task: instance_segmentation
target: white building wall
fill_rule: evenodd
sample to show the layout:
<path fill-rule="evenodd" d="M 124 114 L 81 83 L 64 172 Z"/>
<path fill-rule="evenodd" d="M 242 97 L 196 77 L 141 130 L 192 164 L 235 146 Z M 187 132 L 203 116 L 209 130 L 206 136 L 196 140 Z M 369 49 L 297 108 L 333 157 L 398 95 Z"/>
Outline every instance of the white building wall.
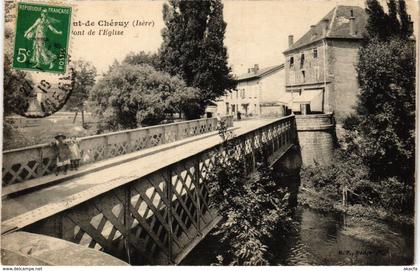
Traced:
<path fill-rule="evenodd" d="M 229 93 L 222 97 L 217 103 L 218 107 L 217 111 L 219 115 L 232 114 L 232 113 L 236 114 L 238 110 L 243 115 L 247 114 L 249 116 L 260 116 L 263 111 L 264 104 L 279 104 L 290 99 L 289 96 L 292 94 L 285 92 L 285 72 L 283 68 L 275 71 L 260 78 L 257 78 L 246 81 L 242 81 L 238 83 L 236 90 Z M 232 106 L 233 104 L 236 112 L 232 112 Z M 229 105 L 229 109 L 227 109 L 227 104 Z"/>

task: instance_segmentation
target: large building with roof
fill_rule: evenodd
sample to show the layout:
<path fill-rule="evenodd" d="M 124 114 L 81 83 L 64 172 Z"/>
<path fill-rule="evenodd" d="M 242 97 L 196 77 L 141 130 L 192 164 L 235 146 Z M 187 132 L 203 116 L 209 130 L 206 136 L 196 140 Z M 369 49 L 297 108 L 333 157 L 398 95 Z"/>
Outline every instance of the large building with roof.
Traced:
<path fill-rule="evenodd" d="M 310 30 L 294 43 L 293 36 L 289 36 L 289 47 L 284 53 L 286 60 L 285 70 L 286 90 L 293 97 L 290 105 L 295 113 L 310 113 L 334 112 L 335 116 L 339 120 L 353 111 L 356 104 L 359 89 L 357 78 L 356 66 L 358 61 L 358 53 L 365 31 L 368 16 L 362 7 L 354 6 L 336 6 L 315 25 L 311 26 Z"/>
<path fill-rule="evenodd" d="M 284 100 L 285 90 L 285 83 L 284 64 L 262 68 L 255 64 L 254 67 L 248 69 L 248 72 L 237 76 L 237 85 L 236 90 L 232 91 L 219 99 L 217 102 L 217 113 L 221 115 L 232 114 L 236 116 L 239 111 L 243 117 L 248 116 L 284 116 L 287 104 Z"/>

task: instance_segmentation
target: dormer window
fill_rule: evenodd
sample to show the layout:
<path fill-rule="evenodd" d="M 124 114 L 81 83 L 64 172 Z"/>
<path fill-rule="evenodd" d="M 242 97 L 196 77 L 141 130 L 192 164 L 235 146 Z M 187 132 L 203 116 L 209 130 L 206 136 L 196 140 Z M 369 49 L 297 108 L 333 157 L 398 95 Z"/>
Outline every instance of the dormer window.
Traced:
<path fill-rule="evenodd" d="M 289 67 L 292 68 L 294 64 L 294 58 L 292 57 L 290 57 L 290 63 Z"/>
<path fill-rule="evenodd" d="M 301 55 L 300 64 L 300 68 L 303 68 L 305 60 L 304 55 L 304 54 Z"/>

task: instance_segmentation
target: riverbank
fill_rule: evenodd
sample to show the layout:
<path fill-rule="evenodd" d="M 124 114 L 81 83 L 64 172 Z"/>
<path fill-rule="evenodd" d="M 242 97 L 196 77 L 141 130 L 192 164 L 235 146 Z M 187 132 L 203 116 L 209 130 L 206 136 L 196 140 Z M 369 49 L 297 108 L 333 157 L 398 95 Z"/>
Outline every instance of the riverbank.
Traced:
<path fill-rule="evenodd" d="M 388 223 L 371 220 L 371 224 L 364 224 L 369 220 L 362 220 L 338 213 L 317 211 L 308 207 L 298 206 L 292 220 L 296 221 L 296 230 L 285 235 L 281 232 L 274 234 L 268 249 L 271 255 L 269 265 L 297 266 L 310 265 L 408 265 L 413 264 L 414 252 L 414 231 L 412 226 L 407 228 Z M 222 254 L 227 248 L 221 246 L 220 236 L 209 234 L 184 260 L 181 265 L 199 266 L 204 265 L 211 265 L 217 262 L 217 255 Z"/>
<path fill-rule="evenodd" d="M 348 215 L 352 217 L 359 218 L 367 218 L 376 219 L 388 222 L 395 223 L 399 223 L 407 225 L 414 225 L 414 218 L 407 215 L 395 214 L 383 208 L 366 206 L 359 204 L 343 206 L 342 202 L 333 199 L 305 186 L 300 186 L 300 192 L 298 195 L 298 201 L 299 205 L 323 212 L 336 212 Z"/>
<path fill-rule="evenodd" d="M 414 218 L 407 215 L 395 214 L 382 208 L 366 206 L 359 204 L 343 206 L 342 202 L 337 201 L 314 190 L 303 186 L 301 186 L 298 196 L 298 203 L 301 207 L 308 208 L 325 213 L 337 213 L 345 216 L 345 228 L 342 233 L 351 237 L 371 244 L 377 246 L 389 246 L 387 238 L 384 238 L 384 233 L 389 231 L 387 224 L 393 225 L 396 228 L 403 228 L 409 231 L 414 230 Z"/>

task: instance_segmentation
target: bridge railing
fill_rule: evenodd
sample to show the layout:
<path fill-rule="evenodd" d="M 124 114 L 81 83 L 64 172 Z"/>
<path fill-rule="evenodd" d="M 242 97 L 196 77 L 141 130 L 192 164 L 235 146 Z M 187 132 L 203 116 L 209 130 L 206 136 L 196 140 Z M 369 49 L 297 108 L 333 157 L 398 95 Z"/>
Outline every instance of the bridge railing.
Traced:
<path fill-rule="evenodd" d="M 205 118 L 196 120 L 186 121 L 171 124 L 159 125 L 104 134 L 84 137 L 80 138 L 81 158 L 81 164 L 87 164 L 129 153 L 179 140 L 217 130 L 217 118 Z M 55 168 L 55 155 L 52 148 L 49 144 L 41 144 L 17 149 L 8 150 L 3 152 L 2 179 L 2 185 L 3 187 L 35 178 L 44 176 L 52 173 Z M 233 126 L 233 116 L 225 116 L 221 118 L 229 127 Z"/>
<path fill-rule="evenodd" d="M 226 162 L 227 154 L 221 147 L 222 142 L 208 144 L 203 149 L 191 150 L 179 157 L 174 157 L 148 170 L 141 171 L 141 175 L 134 176 L 128 172 L 129 178 L 122 176 L 118 179 L 106 180 L 95 187 L 75 195 L 61 203 L 54 203 L 40 208 L 30 214 L 24 214 L 3 222 L 2 228 L 18 229 L 45 234 L 103 251 L 134 264 L 178 264 L 197 242 L 209 232 L 218 220 L 216 211 L 210 209 L 207 175 L 214 169 L 217 161 Z M 297 144 L 297 136 L 294 116 L 289 116 L 274 121 L 264 126 L 229 139 L 234 143 L 236 156 L 244 156 L 248 166 L 252 166 L 258 150 L 264 147 L 270 157 L 284 153 L 292 146 Z"/>

